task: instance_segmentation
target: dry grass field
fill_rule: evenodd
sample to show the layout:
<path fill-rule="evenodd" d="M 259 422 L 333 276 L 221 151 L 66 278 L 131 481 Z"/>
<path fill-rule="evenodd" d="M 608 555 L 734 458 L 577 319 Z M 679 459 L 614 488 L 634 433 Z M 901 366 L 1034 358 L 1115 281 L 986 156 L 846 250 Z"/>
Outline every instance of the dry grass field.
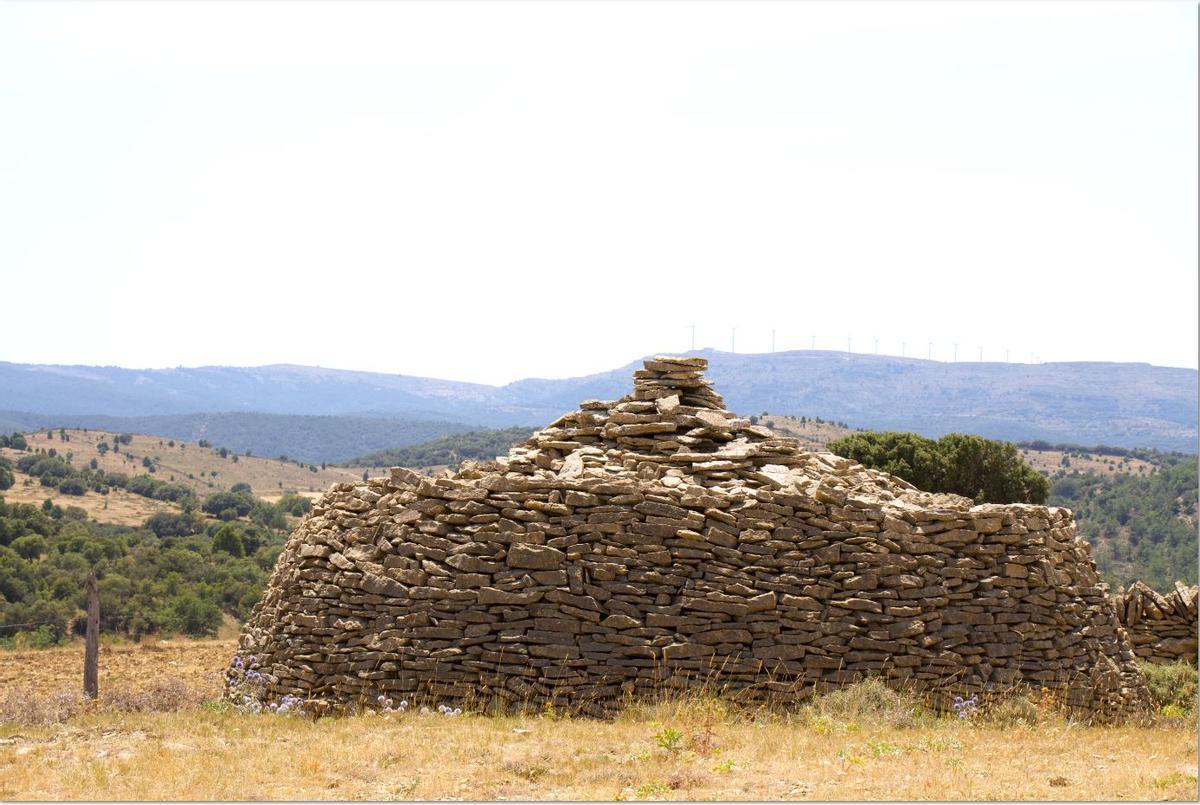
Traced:
<path fill-rule="evenodd" d="M 811 450 L 825 450 L 828 443 L 854 433 L 855 431 L 829 422 L 817 423 L 809 419 L 803 422 L 797 417 L 774 414 L 760 415 L 758 424 L 768 426 L 782 435 L 798 439 L 805 448 Z"/>
<path fill-rule="evenodd" d="M 14 470 L 15 485 L 9 489 L 0 492 L 0 496 L 8 503 L 22 503 L 40 506 L 47 499 L 64 508 L 71 506 L 79 507 L 85 510 L 90 518 L 100 522 L 139 527 L 149 517 L 161 511 L 178 511 L 178 507 L 171 503 L 147 498 L 119 488 L 111 489 L 107 496 L 90 491 L 81 496 L 61 494 L 58 490 L 42 486 L 38 480 L 18 471 Z"/>
<path fill-rule="evenodd" d="M 1061 468 L 1070 471 L 1077 470 L 1082 473 L 1094 472 L 1100 475 L 1113 475 L 1118 473 L 1137 474 L 1152 474 L 1155 470 L 1154 465 L 1140 459 L 1131 458 L 1127 461 L 1118 457 L 1087 453 L 1068 456 L 1069 466 L 1065 468 L 1062 463 L 1065 452 L 1054 450 L 1034 450 L 1019 448 L 1026 463 L 1038 470 L 1044 471 L 1052 474 Z"/>
<path fill-rule="evenodd" d="M 161 640 L 148 638 L 139 643 L 121 641 L 101 643 L 99 685 L 105 696 L 129 694 L 168 681 L 189 687 L 199 698 L 217 698 L 221 692 L 220 671 L 225 667 L 234 649 L 234 639 L 228 638 L 210 640 Z M 80 688 L 83 672 L 83 643 L 76 641 L 67 645 L 52 648 L 0 651 L 0 691 L 25 689 L 41 698 Z"/>
<path fill-rule="evenodd" d="M 790 715 L 731 711 L 720 701 L 702 699 L 636 708 L 611 721 L 563 718 L 548 713 L 506 717 L 407 713 L 312 720 L 303 716 L 247 715 L 210 702 L 220 693 L 220 673 L 234 647 L 231 640 L 105 645 L 101 652 L 101 701 L 60 720 L 69 709 L 35 705 L 76 687 L 81 675 L 80 646 L 0 655 L 0 799 L 578 799 L 601 800 L 698 799 L 917 799 L 1194 800 L 1197 793 L 1196 724 L 1181 718 L 1152 727 L 1084 727 L 1049 716 L 1033 727 L 927 718 L 898 718 L 894 710 L 815 709 Z"/>
<path fill-rule="evenodd" d="M 144 473 L 143 458 L 148 457 L 157 465 L 155 476 L 165 481 L 186 484 L 200 497 L 227 489 L 238 483 L 249 483 L 256 496 L 275 501 L 287 491 L 317 497 L 335 483 L 361 479 L 363 469 L 332 467 L 310 471 L 309 466 L 272 459 L 239 455 L 235 461 L 232 452 L 223 459 L 214 448 L 203 448 L 193 442 L 183 442 L 153 435 L 133 434 L 131 443 L 101 455 L 97 445 L 106 441 L 110 447 L 114 444 L 113 433 L 95 430 L 66 429 L 69 442 L 62 442 L 56 429 L 50 437 L 46 430 L 25 434 L 31 449 L 56 449 L 60 455 L 72 452 L 72 463 L 78 467 L 86 466 L 95 458 L 100 469 L 134 476 Z M 15 461 L 22 453 L 0 448 L 0 453 Z"/>

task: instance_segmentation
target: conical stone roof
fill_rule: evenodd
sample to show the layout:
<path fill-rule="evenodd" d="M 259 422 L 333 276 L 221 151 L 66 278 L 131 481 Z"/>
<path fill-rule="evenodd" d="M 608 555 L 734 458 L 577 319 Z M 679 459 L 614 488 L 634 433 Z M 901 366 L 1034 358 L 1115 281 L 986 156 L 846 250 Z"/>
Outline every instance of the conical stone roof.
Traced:
<path fill-rule="evenodd" d="M 753 495 L 757 489 L 788 491 L 844 503 L 848 496 L 862 501 L 904 503 L 926 508 L 971 506 L 970 501 L 957 495 L 923 493 L 899 477 L 869 469 L 833 453 L 808 451 L 794 438 L 782 436 L 726 410 L 722 399 L 702 373 L 707 366 L 706 358 L 657 356 L 634 374 L 634 392 L 616 401 L 588 400 L 494 462 L 465 465 L 460 477 L 478 477 L 491 472 L 514 478 L 612 480 L 634 478 L 682 491 L 710 489 L 733 495 Z"/>
<path fill-rule="evenodd" d="M 793 701 L 867 675 L 926 691 L 937 701 L 1033 683 L 1060 691 L 1068 707 L 1090 716 L 1117 717 L 1144 708 L 1148 696 L 1130 646 L 1068 510 L 1039 506 L 976 506 L 962 496 L 923 493 L 902 480 L 829 453 L 813 452 L 729 412 L 703 375 L 703 358 L 656 356 L 635 373 L 633 392 L 617 401 L 587 401 L 493 462 L 466 462 L 460 472 L 436 480 L 396 467 L 388 478 L 332 487 L 291 537 L 245 630 L 230 678 L 232 696 L 242 696 L 251 670 L 268 702 L 288 694 L 325 702 L 368 702 L 396 695 L 427 702 L 524 702 L 606 713 L 626 699 L 704 683 L 756 700 Z"/>

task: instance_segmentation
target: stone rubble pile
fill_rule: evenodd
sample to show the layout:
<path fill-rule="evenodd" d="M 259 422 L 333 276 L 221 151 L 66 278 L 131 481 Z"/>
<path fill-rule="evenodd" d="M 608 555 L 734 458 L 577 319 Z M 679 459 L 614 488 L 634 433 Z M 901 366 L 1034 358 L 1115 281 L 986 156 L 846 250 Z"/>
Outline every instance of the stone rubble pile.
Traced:
<path fill-rule="evenodd" d="M 565 415 L 494 463 L 464 465 L 463 477 L 477 477 L 480 473 L 494 472 L 563 478 L 635 478 L 642 481 L 659 481 L 668 488 L 696 486 L 743 494 L 755 488 L 790 489 L 836 501 L 852 490 L 889 501 L 904 493 L 914 504 L 959 503 L 962 497 L 922 493 L 900 478 L 869 469 L 833 454 L 804 452 L 795 439 L 782 437 L 725 410 L 722 398 L 709 388 L 710 382 L 702 377 L 706 359 L 658 356 L 635 374 L 634 394 L 615 402 L 584 400 L 580 410 Z"/>
<path fill-rule="evenodd" d="M 270 698 L 291 694 L 328 702 L 367 702 L 396 692 L 416 702 L 545 705 L 603 716 L 631 699 L 703 686 L 755 701 L 789 703 L 869 675 L 922 692 L 944 707 L 957 695 L 1006 693 L 1023 684 L 1055 689 L 1076 713 L 1113 720 L 1144 710 L 1149 698 L 1131 646 L 1068 510 L 1028 505 L 975 505 L 963 497 L 922 493 L 901 480 L 828 453 L 814 453 L 730 413 L 702 375 L 704 359 L 658 356 L 636 372 L 633 393 L 616 401 L 587 401 L 494 462 L 467 463 L 453 476 L 433 479 L 396 467 L 387 478 L 334 486 L 292 535 L 243 633 L 238 654 L 245 667 L 263 675 Z"/>
<path fill-rule="evenodd" d="M 1167 664 L 1182 660 L 1197 664 L 1198 640 L 1198 598 L 1200 590 L 1197 586 L 1188 587 L 1176 581 L 1176 589 L 1164 597 L 1140 581 L 1135 581 L 1127 590 L 1120 590 L 1113 597 L 1113 603 L 1118 617 L 1128 634 L 1134 651 L 1139 658 L 1156 663 Z"/>

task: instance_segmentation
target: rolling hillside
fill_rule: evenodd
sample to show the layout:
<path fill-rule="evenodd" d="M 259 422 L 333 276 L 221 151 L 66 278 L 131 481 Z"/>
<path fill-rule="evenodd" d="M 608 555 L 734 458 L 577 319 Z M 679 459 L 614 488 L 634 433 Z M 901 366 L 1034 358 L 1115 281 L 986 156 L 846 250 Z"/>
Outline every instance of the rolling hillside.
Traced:
<path fill-rule="evenodd" d="M 255 495 L 273 501 L 288 491 L 316 497 L 333 484 L 361 479 L 363 468 L 322 466 L 233 453 L 227 450 L 223 457 L 219 442 L 203 447 L 195 442 L 176 441 L 161 435 L 129 434 L 130 441 L 113 450 L 116 433 L 106 431 L 70 429 L 26 433 L 26 440 L 30 451 L 54 449 L 61 456 L 69 456 L 72 466 L 85 467 L 95 460 L 97 469 L 134 476 L 151 471 L 143 462 L 149 459 L 156 479 L 187 486 L 200 498 L 242 483 L 249 484 Z M 14 501 L 41 503 L 50 493 L 38 485 L 26 491 L 18 486 L 2 494 Z M 14 461 L 25 453 L 8 448 L 0 448 L 0 455 Z M 63 500 L 74 505 L 81 505 L 76 497 L 66 496 Z M 147 510 L 150 514 L 163 507 L 159 506 Z M 113 520 L 97 517 L 106 523 Z"/>
<path fill-rule="evenodd" d="M 151 434 L 171 439 L 195 442 L 202 440 L 242 453 L 249 449 L 254 455 L 314 462 L 344 461 L 357 454 L 418 443 L 440 436 L 464 432 L 473 428 L 460 423 L 406 419 L 393 417 L 321 416 L 235 412 L 228 413 L 144 416 L 0 414 L 0 433 L 59 427 L 97 429 L 113 432 Z"/>

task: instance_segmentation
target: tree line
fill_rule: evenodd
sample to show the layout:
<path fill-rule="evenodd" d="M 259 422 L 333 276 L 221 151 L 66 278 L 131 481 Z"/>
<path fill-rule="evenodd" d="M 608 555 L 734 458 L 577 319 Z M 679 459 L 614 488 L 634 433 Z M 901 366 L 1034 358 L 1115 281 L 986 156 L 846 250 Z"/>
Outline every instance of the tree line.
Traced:
<path fill-rule="evenodd" d="M 465 460 L 490 460 L 507 453 L 511 447 L 528 439 L 534 432 L 533 428 L 514 427 L 505 429 L 484 430 L 444 436 L 414 445 L 374 452 L 344 462 L 343 466 L 388 467 L 392 466 L 421 467 L 446 465 L 455 466 Z"/>
<path fill-rule="evenodd" d="M 1069 507 L 1074 511 L 1080 531 L 1093 546 L 1093 556 L 1103 577 L 1112 584 L 1126 585 L 1138 578 L 1160 592 L 1170 590 L 1177 579 L 1191 585 L 1197 583 L 1197 517 L 1198 475 L 1196 457 L 1180 462 L 1172 454 L 1147 454 L 1144 459 L 1157 464 L 1156 471 L 1148 475 L 1083 473 L 1075 472 L 1054 480 L 1049 500 L 1052 504 Z"/>

